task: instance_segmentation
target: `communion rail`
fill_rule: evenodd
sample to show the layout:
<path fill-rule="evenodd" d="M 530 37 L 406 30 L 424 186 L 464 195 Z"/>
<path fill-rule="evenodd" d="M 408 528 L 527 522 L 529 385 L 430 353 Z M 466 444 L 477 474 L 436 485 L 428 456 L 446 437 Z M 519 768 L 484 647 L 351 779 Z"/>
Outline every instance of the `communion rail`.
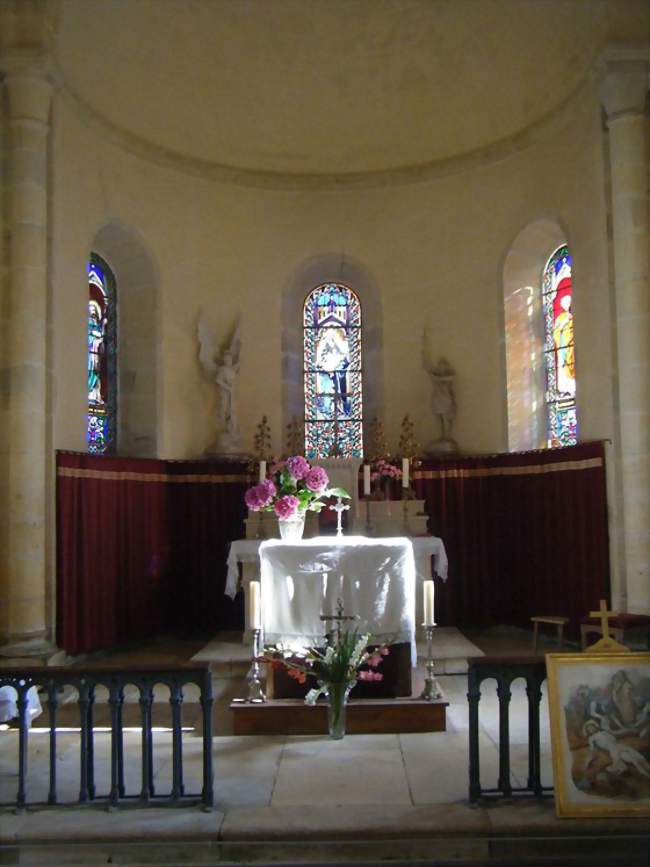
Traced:
<path fill-rule="evenodd" d="M 537 657 L 485 657 L 470 658 L 468 668 L 469 735 L 469 801 L 474 804 L 483 796 L 511 798 L 515 795 L 532 795 L 539 797 L 553 793 L 553 788 L 542 786 L 540 767 L 540 718 L 541 686 L 546 677 L 545 659 Z M 487 679 L 495 679 L 497 683 L 497 694 L 499 705 L 499 769 L 497 788 L 482 788 L 480 781 L 479 748 L 479 708 L 481 696 L 481 683 Z M 509 709 L 511 697 L 511 684 L 518 678 L 525 678 L 528 703 L 528 773 L 526 786 L 513 787 L 511 783 L 510 763 Z"/>
<path fill-rule="evenodd" d="M 76 690 L 79 725 L 79 793 L 74 805 L 103 800 L 112 809 L 128 799 L 147 804 L 201 803 L 204 809 L 211 809 L 214 802 L 212 756 L 212 682 L 208 665 L 179 665 L 120 668 L 79 668 L 53 667 L 0 669 L 0 687 L 14 687 L 16 695 L 18 739 L 17 764 L 18 787 L 15 802 L 0 804 L 5 807 L 14 804 L 18 811 L 24 810 L 28 802 L 28 761 L 30 726 L 28 714 L 28 691 L 35 686 L 48 710 L 49 750 L 49 784 L 47 804 L 58 804 L 57 785 L 57 716 L 62 707 L 70 707 L 71 701 L 65 696 L 65 689 L 71 687 Z M 201 727 L 202 743 L 202 792 L 186 793 L 183 778 L 183 729 L 182 722 L 183 688 L 190 684 L 197 686 L 202 713 Z M 171 791 L 162 795 L 154 785 L 154 747 L 152 715 L 153 705 L 160 706 L 162 702 L 154 702 L 154 688 L 161 685 L 169 689 L 172 773 Z M 141 786 L 138 794 L 126 794 L 123 712 L 126 686 L 135 686 L 139 692 L 139 726 L 141 730 L 140 768 Z M 97 687 L 107 689 L 110 718 L 110 790 L 105 794 L 97 794 L 95 782 L 95 735 L 93 723 Z"/>

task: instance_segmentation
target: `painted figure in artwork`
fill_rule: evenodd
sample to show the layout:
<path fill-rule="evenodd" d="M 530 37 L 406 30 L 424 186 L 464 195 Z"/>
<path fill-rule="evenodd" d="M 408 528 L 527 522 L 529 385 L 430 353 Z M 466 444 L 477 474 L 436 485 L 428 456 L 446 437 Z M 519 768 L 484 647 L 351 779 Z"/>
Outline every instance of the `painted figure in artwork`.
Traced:
<path fill-rule="evenodd" d="M 97 301 L 90 299 L 89 304 L 88 341 L 88 378 L 87 385 L 89 402 L 98 405 L 103 402 L 101 391 L 101 382 L 102 364 L 104 348 L 105 322 L 102 321 L 102 314 L 100 306 Z"/>
<path fill-rule="evenodd" d="M 563 294 L 560 300 L 561 311 L 556 317 L 553 330 L 553 337 L 557 361 L 557 385 L 559 393 L 571 395 L 575 394 L 575 360 L 573 322 L 573 316 L 571 310 L 571 294 Z"/>

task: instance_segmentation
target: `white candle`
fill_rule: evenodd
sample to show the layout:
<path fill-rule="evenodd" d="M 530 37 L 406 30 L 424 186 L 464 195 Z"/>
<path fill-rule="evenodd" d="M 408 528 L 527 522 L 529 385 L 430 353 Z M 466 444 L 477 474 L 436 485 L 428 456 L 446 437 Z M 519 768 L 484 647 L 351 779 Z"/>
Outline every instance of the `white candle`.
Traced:
<path fill-rule="evenodd" d="M 371 471 L 370 465 L 365 464 L 363 468 L 363 484 L 364 496 L 370 496 Z"/>
<path fill-rule="evenodd" d="M 250 629 L 261 629 L 261 584 L 257 581 L 251 581 L 249 585 L 249 613 Z"/>
<path fill-rule="evenodd" d="M 402 458 L 402 487 L 406 489 L 409 485 L 409 458 Z"/>
<path fill-rule="evenodd" d="M 266 478 L 267 461 L 263 460 L 260 460 L 259 467 L 259 483 L 263 482 Z"/>
<path fill-rule="evenodd" d="M 427 626 L 431 626 L 435 625 L 434 618 L 434 580 L 428 580 L 423 582 L 423 595 L 424 625 Z"/>

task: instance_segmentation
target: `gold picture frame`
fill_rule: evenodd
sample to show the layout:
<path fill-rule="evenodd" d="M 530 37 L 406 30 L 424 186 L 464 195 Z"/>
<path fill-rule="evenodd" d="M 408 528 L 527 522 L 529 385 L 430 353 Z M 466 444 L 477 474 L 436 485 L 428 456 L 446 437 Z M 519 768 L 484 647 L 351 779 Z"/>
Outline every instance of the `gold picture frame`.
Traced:
<path fill-rule="evenodd" d="M 558 817 L 650 816 L 650 653 L 610 652 L 602 653 L 553 653 L 546 656 L 556 811 Z"/>

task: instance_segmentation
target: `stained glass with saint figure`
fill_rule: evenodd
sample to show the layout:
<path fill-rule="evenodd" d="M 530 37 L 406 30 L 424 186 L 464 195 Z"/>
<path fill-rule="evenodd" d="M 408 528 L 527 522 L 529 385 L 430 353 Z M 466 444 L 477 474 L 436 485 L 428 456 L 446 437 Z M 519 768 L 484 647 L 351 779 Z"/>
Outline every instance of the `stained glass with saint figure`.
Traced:
<path fill-rule="evenodd" d="M 116 297 L 115 280 L 107 264 L 98 255 L 92 254 L 87 266 L 89 295 L 88 305 L 87 358 L 87 381 L 88 399 L 87 436 L 88 451 L 93 454 L 105 454 L 114 451 L 116 446 L 117 400 L 116 361 Z"/>
<path fill-rule="evenodd" d="M 331 457 L 351 458 L 363 456 L 362 420 L 361 309 L 359 299 L 351 289 L 341 284 L 327 283 L 312 290 L 305 301 L 303 314 L 304 338 L 305 449 L 306 456 L 311 459 Z"/>
<path fill-rule="evenodd" d="M 554 447 L 577 444 L 576 374 L 574 328 L 572 305 L 572 260 L 567 245 L 561 245 L 550 257 L 544 270 L 542 292 L 546 370 L 546 399 L 548 415 L 548 447 Z"/>

